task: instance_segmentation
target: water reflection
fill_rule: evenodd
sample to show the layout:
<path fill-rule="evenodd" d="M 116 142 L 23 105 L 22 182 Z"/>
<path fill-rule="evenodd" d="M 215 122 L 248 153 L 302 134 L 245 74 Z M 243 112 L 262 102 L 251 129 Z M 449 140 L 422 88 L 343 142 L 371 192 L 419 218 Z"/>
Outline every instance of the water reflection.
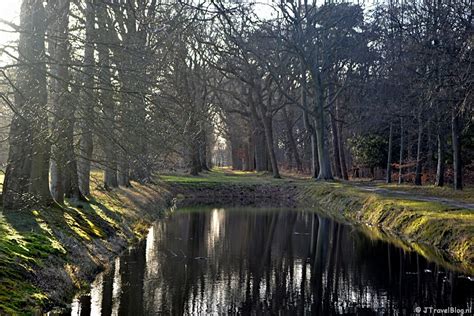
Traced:
<path fill-rule="evenodd" d="M 409 252 L 385 242 L 368 238 L 365 234 L 351 226 L 344 225 L 314 213 L 275 210 L 207 209 L 208 210 L 178 212 L 166 221 L 157 222 L 151 229 L 145 242 L 119 258 L 110 272 L 99 276 L 93 284 L 91 295 L 78 298 L 73 302 L 73 315 L 171 315 L 194 314 L 198 315 L 227 314 L 312 314 L 326 315 L 347 313 L 401 315 L 411 314 L 416 306 L 472 308 L 474 301 L 474 283 L 464 276 L 427 261 L 414 252 Z"/>

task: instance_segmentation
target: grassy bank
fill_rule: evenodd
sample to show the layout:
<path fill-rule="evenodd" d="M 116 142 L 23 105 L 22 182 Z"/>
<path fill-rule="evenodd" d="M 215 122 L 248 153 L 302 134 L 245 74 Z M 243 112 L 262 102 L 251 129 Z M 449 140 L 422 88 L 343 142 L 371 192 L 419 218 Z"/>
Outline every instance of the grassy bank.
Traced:
<path fill-rule="evenodd" d="M 184 175 L 169 175 L 161 177 L 162 182 L 188 188 L 188 192 L 192 192 L 194 188 L 200 188 L 206 192 L 211 192 L 213 187 L 223 187 L 227 186 L 237 188 L 256 185 L 285 188 L 292 194 L 296 195 L 295 199 L 299 206 L 316 209 L 346 222 L 362 224 L 370 226 L 373 238 L 384 239 L 392 242 L 398 238 L 400 243 L 406 248 L 418 252 L 429 259 L 458 267 L 464 271 L 474 274 L 474 211 L 468 209 L 458 208 L 434 201 L 421 201 L 414 198 L 428 196 L 443 197 L 466 202 L 471 202 L 470 193 L 473 189 L 469 188 L 462 192 L 453 191 L 451 188 L 417 187 L 405 185 L 399 186 L 376 185 L 387 190 L 386 193 L 371 192 L 346 182 L 317 182 L 310 179 L 287 176 L 283 179 L 273 179 L 267 174 L 243 172 L 233 172 L 229 170 L 219 170 L 214 172 L 204 174 L 198 177 L 191 177 Z M 406 195 L 390 194 L 390 190 L 402 191 L 410 193 Z M 411 194 L 415 196 L 410 198 Z"/>
<path fill-rule="evenodd" d="M 154 186 L 146 186 L 133 183 L 133 188 L 121 188 L 107 193 L 99 184 L 101 180 L 99 174 L 94 175 L 93 199 L 87 202 L 71 202 L 61 208 L 6 211 L 0 212 L 0 314 L 29 314 L 44 307 L 60 305 L 70 301 L 71 296 L 78 290 L 88 288 L 89 281 L 129 244 L 143 237 L 150 223 L 158 218 L 174 197 L 194 203 L 203 197 L 211 196 L 225 203 L 232 200 L 242 200 L 246 195 L 255 200 L 270 201 L 294 201 L 300 206 L 319 210 L 347 222 L 364 224 L 363 228 L 371 238 L 387 240 L 405 249 L 417 251 L 427 258 L 474 274 L 474 211 L 453 208 L 440 203 L 411 200 L 408 195 L 403 197 L 365 191 L 354 185 L 336 182 L 324 183 L 302 178 L 288 176 L 283 179 L 274 179 L 266 173 L 233 172 L 229 170 L 217 170 L 194 177 L 182 174 L 161 175 Z M 445 261 L 446 252 L 455 262 Z M 441 256 L 436 249 L 442 250 Z"/>
<path fill-rule="evenodd" d="M 0 212 L 0 314 L 14 315 L 19 314 L 29 315 L 49 306 L 57 306 L 69 301 L 76 290 L 87 289 L 90 280 L 129 244 L 143 237 L 149 224 L 157 218 L 165 208 L 170 198 L 170 194 L 161 188 L 145 186 L 133 182 L 133 188 L 121 188 L 108 193 L 98 185 L 94 185 L 93 198 L 86 202 L 69 202 L 63 207 L 55 207 L 44 209 L 5 211 Z M 95 183 L 100 183 L 99 174 L 94 177 Z"/>
<path fill-rule="evenodd" d="M 413 249 L 431 260 L 432 255 L 428 249 L 435 248 L 444 251 L 466 271 L 474 274 L 474 211 L 466 209 L 455 208 L 441 203 L 428 201 L 421 201 L 395 195 L 367 192 L 349 184 L 339 183 L 316 183 L 305 187 L 300 191 L 298 200 L 307 205 L 318 207 L 323 211 L 331 215 L 352 223 L 358 223 L 376 227 L 389 234 L 397 236 L 411 244 Z"/>

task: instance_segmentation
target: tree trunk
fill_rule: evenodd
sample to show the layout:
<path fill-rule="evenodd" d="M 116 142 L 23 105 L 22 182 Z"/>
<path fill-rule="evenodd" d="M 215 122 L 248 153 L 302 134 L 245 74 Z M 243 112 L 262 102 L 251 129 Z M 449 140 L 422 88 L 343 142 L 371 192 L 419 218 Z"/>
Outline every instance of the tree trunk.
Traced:
<path fill-rule="evenodd" d="M 317 180 L 332 180 L 333 178 L 331 167 L 331 163 L 326 138 L 325 128 L 324 97 L 323 93 L 324 89 L 322 85 L 321 73 L 315 64 L 312 70 L 314 80 L 314 87 L 317 96 L 314 100 L 314 108 L 315 116 L 314 123 L 315 121 L 314 127 L 316 135 L 318 157 L 319 171 L 318 175 Z"/>
<path fill-rule="evenodd" d="M 444 163 L 445 142 L 444 137 L 443 135 L 440 127 L 438 127 L 437 140 L 437 165 L 436 178 L 435 185 L 441 188 L 444 184 L 445 162 Z"/>
<path fill-rule="evenodd" d="M 53 202 L 49 187 L 50 148 L 51 148 L 49 141 L 47 118 L 46 114 L 37 117 L 36 121 L 33 125 L 33 154 L 31 163 L 30 184 L 29 191 L 35 199 L 36 203 L 43 204 L 48 204 Z M 45 89 L 46 85 L 44 85 Z"/>
<path fill-rule="evenodd" d="M 308 111 L 304 111 L 303 114 L 305 124 L 305 128 L 308 132 L 310 134 L 311 156 L 311 170 L 312 178 L 316 179 L 319 173 L 318 154 L 318 150 L 316 134 L 316 133 L 312 123 L 311 125 L 307 112 Z"/>
<path fill-rule="evenodd" d="M 28 101 L 32 110 L 31 122 L 32 142 L 32 154 L 29 192 L 34 196 L 37 203 L 46 204 L 52 202 L 49 186 L 50 143 L 48 126 L 47 107 L 47 87 L 45 57 L 45 44 L 44 37 L 46 29 L 46 17 L 42 1 L 35 1 L 32 5 L 31 19 L 33 24 L 32 35 L 29 39 L 32 43 L 25 44 L 31 48 L 30 52 L 36 56 L 27 61 L 33 64 L 37 63 L 31 71 L 29 80 L 32 85 L 25 87 L 31 91 L 26 91 L 19 86 L 21 93 L 26 93 L 27 97 L 31 97 Z"/>
<path fill-rule="evenodd" d="M 254 171 L 255 169 L 255 143 L 253 134 L 253 130 L 249 132 L 247 148 L 248 158 L 248 171 Z"/>
<path fill-rule="evenodd" d="M 329 154 L 326 139 L 325 127 L 324 112 L 324 108 L 322 98 L 320 95 L 318 104 L 316 104 L 316 110 L 317 116 L 315 120 L 315 126 L 317 146 L 318 160 L 319 167 L 318 180 L 331 180 L 333 179 Z"/>
<path fill-rule="evenodd" d="M 422 109 L 419 109 L 418 118 L 417 116 L 418 124 L 418 128 L 417 149 L 416 165 L 415 178 L 415 185 L 422 185 L 422 157 L 421 159 L 422 144 L 423 126 L 422 117 L 421 112 L 422 114 Z"/>
<path fill-rule="evenodd" d="M 430 174 L 431 176 L 433 169 L 434 171 L 434 165 L 433 156 L 434 158 L 433 140 L 432 121 L 429 121 L 428 124 L 426 131 L 427 129 L 427 143 L 428 147 L 427 156 L 426 167 Z"/>
<path fill-rule="evenodd" d="M 287 137 L 291 152 L 295 160 L 296 166 L 298 172 L 302 172 L 303 171 L 302 164 L 301 160 L 293 133 L 292 123 L 286 109 L 286 107 L 283 107 L 282 111 L 286 126 Z"/>
<path fill-rule="evenodd" d="M 66 198 L 77 200 L 85 200 L 84 196 L 80 190 L 79 183 L 78 165 L 77 164 L 74 142 L 75 113 L 74 101 L 69 97 L 67 101 L 69 106 L 66 106 L 66 117 L 67 117 L 65 129 L 65 146 L 64 150 L 66 159 L 64 177 L 64 193 Z M 79 98 L 80 92 L 79 86 L 75 85 L 73 89 L 73 97 L 77 99 Z"/>
<path fill-rule="evenodd" d="M 52 158 L 55 162 L 51 164 L 51 192 L 55 200 L 61 204 L 64 202 L 64 197 L 79 199 L 83 197 L 79 190 L 76 158 L 74 150 L 74 144 L 75 104 L 72 100 L 69 90 L 69 83 L 71 80 L 68 67 L 70 61 L 68 47 L 68 29 L 70 0 L 60 0 L 55 2 L 50 2 L 50 14 L 53 21 L 49 29 L 49 48 L 50 56 L 54 63 L 51 67 L 51 71 L 54 76 L 51 80 L 51 98 L 54 115 L 52 126 L 52 135 L 53 139 L 52 150 Z M 77 85 L 73 90 L 76 96 L 80 95 Z"/>
<path fill-rule="evenodd" d="M 252 98 L 249 103 L 251 119 L 251 125 L 253 129 L 254 146 L 255 158 L 255 170 L 259 172 L 262 171 L 266 171 L 268 163 L 267 162 L 266 142 L 264 128 L 261 121 L 262 121 L 258 116 L 257 110 Z"/>
<path fill-rule="evenodd" d="M 199 146 L 196 141 L 191 144 L 191 159 L 190 174 L 194 176 L 196 176 L 202 171 L 200 159 L 199 154 Z"/>
<path fill-rule="evenodd" d="M 281 178 L 279 171 L 275 153 L 274 148 L 273 134 L 272 125 L 272 119 L 270 116 L 264 115 L 265 108 L 261 107 L 262 112 L 263 122 L 266 142 L 267 148 L 267 150 L 269 154 L 270 161 L 272 174 L 274 178 Z"/>
<path fill-rule="evenodd" d="M 386 171 L 386 183 L 391 183 L 392 181 L 392 154 L 393 130 L 393 124 L 391 121 L 390 123 L 389 139 L 388 148 L 387 164 Z"/>
<path fill-rule="evenodd" d="M 49 142 L 47 112 L 47 92 L 46 81 L 45 48 L 46 16 L 42 1 L 22 1 L 20 24 L 21 31 L 18 47 L 19 56 L 18 67 L 16 75 L 15 110 L 10 129 L 9 140 L 9 153 L 3 189 L 3 205 L 5 209 L 16 209 L 28 205 L 30 199 L 27 195 L 28 191 L 37 203 L 48 203 L 52 200 L 49 189 L 49 153 L 50 147 Z"/>
<path fill-rule="evenodd" d="M 210 169 L 208 165 L 208 144 L 207 139 L 206 130 L 203 125 L 201 128 L 200 135 L 200 139 L 199 146 L 201 169 L 206 171 L 210 171 Z M 248 151 L 247 154 L 248 156 Z"/>
<path fill-rule="evenodd" d="M 460 137 L 459 133 L 460 127 L 458 114 L 455 107 L 452 111 L 452 140 L 453 160 L 453 164 L 454 190 L 463 190 L 462 173 L 462 167 L 461 146 Z"/>
<path fill-rule="evenodd" d="M 127 153 L 123 152 L 122 152 L 120 156 L 120 158 L 118 164 L 117 181 L 119 186 L 126 187 L 131 187 L 130 178 L 130 169 L 128 157 Z"/>
<path fill-rule="evenodd" d="M 339 111 L 339 102 L 336 103 L 335 111 L 337 119 L 336 124 L 339 148 L 338 148 L 340 160 L 341 172 L 342 177 L 344 180 L 348 180 L 347 163 L 346 165 L 345 149 L 344 142 L 342 136 L 342 128 L 343 124 L 340 120 Z"/>
<path fill-rule="evenodd" d="M 302 104 L 304 109 L 303 112 L 303 117 L 305 129 L 309 132 L 311 141 L 311 170 L 313 178 L 317 178 L 320 171 L 318 160 L 319 155 L 318 150 L 317 138 L 315 128 L 311 122 L 308 112 L 309 107 L 307 99 L 306 84 L 307 84 L 306 69 L 304 65 L 304 61 L 301 61 L 301 90 Z"/>
<path fill-rule="evenodd" d="M 337 119 L 334 114 L 331 113 L 330 116 L 331 126 L 332 138 L 333 156 L 334 162 L 335 174 L 337 178 L 342 178 L 341 167 L 341 161 L 339 153 L 339 138 L 337 126 Z"/>
<path fill-rule="evenodd" d="M 81 109 L 80 118 L 80 122 L 81 133 L 79 143 L 78 172 L 78 180 L 81 193 L 85 196 L 90 196 L 90 184 L 91 162 L 93 151 L 93 139 L 92 128 L 94 121 L 94 102 L 95 98 L 94 87 L 94 68 L 95 64 L 94 57 L 94 46 L 93 42 L 94 38 L 95 18 L 95 9 L 91 0 L 86 0 L 86 11 L 85 15 L 86 21 L 85 29 L 86 29 L 84 49 L 84 60 L 82 84 L 82 90 L 80 96 Z"/>
<path fill-rule="evenodd" d="M 4 181 L 3 186 L 3 205 L 5 209 L 15 209 L 20 208 L 26 205 L 28 201 L 27 193 L 29 188 L 31 164 L 31 131 L 28 122 L 25 117 L 20 114 L 15 113 L 12 120 L 9 135 L 9 152 Z M 19 107 L 19 96 L 15 96 L 15 102 L 17 106 L 17 112 L 23 113 L 23 109 Z"/>
<path fill-rule="evenodd" d="M 231 132 L 230 139 L 231 158 L 232 168 L 234 170 L 242 170 L 243 168 L 242 160 L 239 154 L 240 154 L 241 144 L 238 137 L 232 133 Z"/>
<path fill-rule="evenodd" d="M 400 143 L 399 162 L 399 176 L 398 183 L 401 184 L 403 183 L 403 169 L 402 165 L 403 163 L 404 143 L 404 126 L 403 117 L 400 117 Z"/>
<path fill-rule="evenodd" d="M 118 187 L 117 170 L 117 165 L 115 145 L 116 137 L 115 132 L 116 128 L 115 119 L 115 108 L 112 91 L 110 67 L 110 53 L 106 43 L 111 42 L 107 37 L 109 31 L 106 22 L 107 13 L 104 3 L 98 3 L 98 18 L 100 30 L 99 31 L 98 58 L 100 67 L 99 69 L 100 91 L 100 104 L 102 108 L 104 123 L 103 122 L 105 132 L 102 136 L 102 143 L 105 156 L 104 187 L 108 190 Z"/>

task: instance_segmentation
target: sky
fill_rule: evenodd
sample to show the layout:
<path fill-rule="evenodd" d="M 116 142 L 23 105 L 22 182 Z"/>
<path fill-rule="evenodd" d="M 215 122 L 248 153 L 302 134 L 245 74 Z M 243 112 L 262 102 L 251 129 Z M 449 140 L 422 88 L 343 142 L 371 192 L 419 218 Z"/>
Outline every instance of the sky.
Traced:
<path fill-rule="evenodd" d="M 16 32 L 12 32 L 13 29 L 7 24 L 3 22 L 8 22 L 19 25 L 21 0 L 0 0 L 0 49 L 13 41 L 17 40 L 19 34 Z M 9 62 L 10 58 L 0 51 L 0 65 L 4 65 L 4 64 Z"/>
<path fill-rule="evenodd" d="M 7 24 L 3 23 L 3 21 L 10 22 L 19 25 L 20 8 L 22 0 L 0 0 L 0 47 L 18 38 L 18 33 L 12 32 L 8 32 L 12 30 Z M 271 12 L 273 11 L 268 4 L 273 2 L 270 0 L 256 0 L 256 13 L 262 18 L 268 18 L 272 17 Z M 2 55 L 0 52 L 0 59 L 4 59 Z"/>
<path fill-rule="evenodd" d="M 11 30 L 11 28 L 4 24 L 1 20 L 18 24 L 19 21 L 21 0 L 0 0 L 0 43 L 3 44 L 17 37 L 16 33 L 5 32 L 5 30 Z"/>

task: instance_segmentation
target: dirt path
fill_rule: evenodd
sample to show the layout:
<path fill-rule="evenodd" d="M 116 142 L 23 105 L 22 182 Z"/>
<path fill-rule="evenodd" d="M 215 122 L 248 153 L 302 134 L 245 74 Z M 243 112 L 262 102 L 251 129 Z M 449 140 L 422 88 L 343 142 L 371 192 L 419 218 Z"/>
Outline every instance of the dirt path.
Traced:
<path fill-rule="evenodd" d="M 379 187 L 371 186 L 356 184 L 356 186 L 362 190 L 376 193 L 384 195 L 389 195 L 397 197 L 402 197 L 408 199 L 419 201 L 433 202 L 437 202 L 454 208 L 462 208 L 467 209 L 474 210 L 474 204 L 452 199 L 418 194 L 414 194 L 410 192 L 380 188 Z"/>

